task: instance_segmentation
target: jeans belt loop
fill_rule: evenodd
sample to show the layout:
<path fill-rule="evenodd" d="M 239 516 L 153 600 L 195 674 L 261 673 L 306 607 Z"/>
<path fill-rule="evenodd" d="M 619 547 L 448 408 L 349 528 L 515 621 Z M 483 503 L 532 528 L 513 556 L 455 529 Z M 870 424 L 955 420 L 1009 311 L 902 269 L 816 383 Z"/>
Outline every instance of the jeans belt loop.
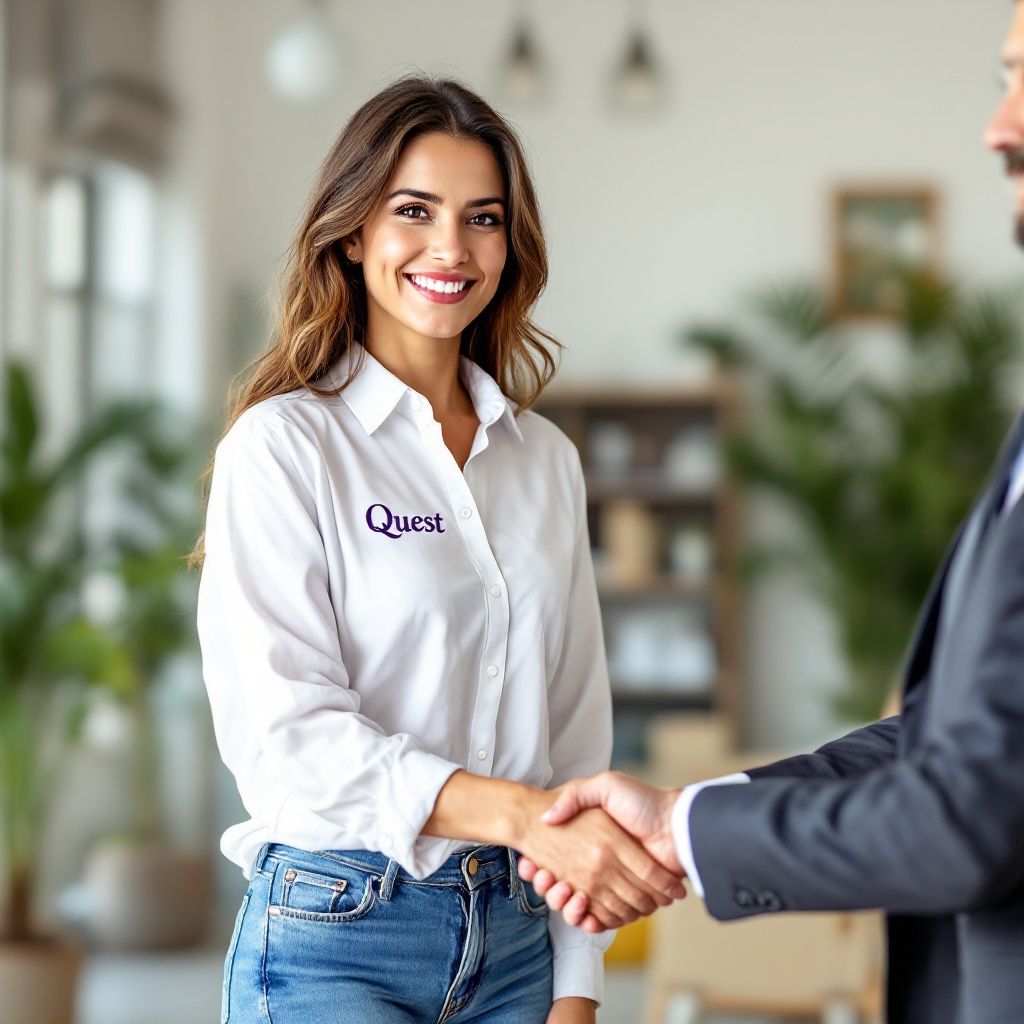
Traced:
<path fill-rule="evenodd" d="M 379 890 L 380 899 L 385 902 L 391 899 L 393 888 L 400 866 L 398 862 L 394 859 L 389 859 L 387 867 L 381 879 Z"/>
<path fill-rule="evenodd" d="M 264 843 L 257 852 L 251 864 L 249 876 L 250 880 L 257 874 L 262 872 L 270 846 L 270 843 Z"/>
<path fill-rule="evenodd" d="M 509 898 L 516 898 L 520 884 L 517 862 L 518 858 L 517 852 L 510 848 L 507 848 L 507 853 L 509 864 Z"/>

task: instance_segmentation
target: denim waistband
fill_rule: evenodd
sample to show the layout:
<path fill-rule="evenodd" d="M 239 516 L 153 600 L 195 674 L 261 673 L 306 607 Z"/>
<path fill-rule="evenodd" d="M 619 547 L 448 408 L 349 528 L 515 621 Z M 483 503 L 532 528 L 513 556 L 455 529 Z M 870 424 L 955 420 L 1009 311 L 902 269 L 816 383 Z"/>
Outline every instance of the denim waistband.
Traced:
<path fill-rule="evenodd" d="M 256 871 L 262 871 L 268 862 L 279 862 L 314 871 L 329 871 L 330 863 L 340 863 L 379 877 L 387 895 L 396 881 L 406 884 L 430 886 L 465 886 L 472 889 L 498 878 L 510 876 L 514 881 L 517 877 L 515 852 L 506 847 L 489 845 L 477 847 L 452 855 L 436 871 L 422 879 L 418 879 L 403 868 L 395 860 L 375 851 L 355 850 L 306 851 L 283 844 L 266 844 L 259 853 L 254 866 Z"/>

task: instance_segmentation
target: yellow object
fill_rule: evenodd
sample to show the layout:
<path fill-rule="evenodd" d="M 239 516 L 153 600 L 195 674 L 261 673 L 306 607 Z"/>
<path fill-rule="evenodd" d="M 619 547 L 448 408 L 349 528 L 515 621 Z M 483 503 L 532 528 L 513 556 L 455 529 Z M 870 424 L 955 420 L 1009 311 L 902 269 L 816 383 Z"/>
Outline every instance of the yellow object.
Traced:
<path fill-rule="evenodd" d="M 647 958 L 650 928 L 649 919 L 645 918 L 624 926 L 617 931 L 614 941 L 605 954 L 605 964 L 611 966 L 621 966 L 643 964 Z"/>

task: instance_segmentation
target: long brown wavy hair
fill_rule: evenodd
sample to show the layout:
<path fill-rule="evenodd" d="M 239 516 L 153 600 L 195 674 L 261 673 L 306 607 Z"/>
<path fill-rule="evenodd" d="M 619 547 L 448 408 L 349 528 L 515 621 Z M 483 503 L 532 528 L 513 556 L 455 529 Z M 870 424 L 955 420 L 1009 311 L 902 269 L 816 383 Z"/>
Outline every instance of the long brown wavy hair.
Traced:
<path fill-rule="evenodd" d="M 494 298 L 462 334 L 460 351 L 492 376 L 506 395 L 525 408 L 533 403 L 556 371 L 559 342 L 532 322 L 531 312 L 547 281 L 548 263 L 536 194 L 522 146 L 514 129 L 485 100 L 457 81 L 414 75 L 395 81 L 361 106 L 346 124 L 324 161 L 288 259 L 277 327 L 268 350 L 243 371 L 231 392 L 225 434 L 245 411 L 265 399 L 301 388 L 323 396 L 339 394 L 351 378 L 332 388 L 316 386 L 340 358 L 365 342 L 367 306 L 362 267 L 348 260 L 342 245 L 377 211 L 405 147 L 417 137 L 434 132 L 485 143 L 493 154 L 506 188 L 507 256 Z M 202 565 L 203 542 L 201 537 L 189 562 Z M 204 492 L 212 470 L 212 460 L 204 477 Z"/>

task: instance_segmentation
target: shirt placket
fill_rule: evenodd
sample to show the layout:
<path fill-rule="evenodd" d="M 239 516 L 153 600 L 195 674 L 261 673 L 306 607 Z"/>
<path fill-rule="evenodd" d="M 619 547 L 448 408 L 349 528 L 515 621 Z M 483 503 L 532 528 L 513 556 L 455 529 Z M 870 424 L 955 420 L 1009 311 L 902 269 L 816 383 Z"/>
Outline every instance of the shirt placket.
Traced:
<path fill-rule="evenodd" d="M 491 549 L 483 519 L 467 480 L 445 445 L 440 424 L 435 420 L 429 403 L 422 397 L 412 392 L 410 402 L 421 437 L 437 468 L 446 489 L 454 520 L 479 578 L 485 613 L 481 657 L 478 666 L 466 769 L 474 774 L 488 776 L 492 775 L 495 756 L 498 711 L 505 679 L 510 615 L 507 586 Z"/>

